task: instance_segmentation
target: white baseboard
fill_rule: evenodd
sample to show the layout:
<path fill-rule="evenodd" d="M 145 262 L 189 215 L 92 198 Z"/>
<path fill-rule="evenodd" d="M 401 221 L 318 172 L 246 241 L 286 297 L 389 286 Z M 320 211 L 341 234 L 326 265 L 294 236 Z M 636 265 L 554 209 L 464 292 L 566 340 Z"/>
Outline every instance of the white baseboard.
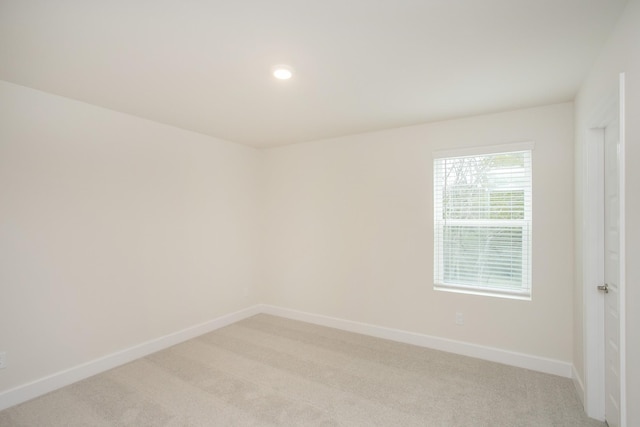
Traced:
<path fill-rule="evenodd" d="M 584 397 L 585 395 L 583 382 L 576 369 L 572 364 L 572 379 L 577 392 L 579 396 L 580 401 L 583 405 L 584 408 L 584 405 L 585 401 Z"/>
<path fill-rule="evenodd" d="M 490 347 L 400 330 L 304 312 L 270 305 L 261 305 L 261 312 L 287 318 L 362 334 L 415 345 L 504 364 L 568 378 L 572 378 L 572 363 Z"/>
<path fill-rule="evenodd" d="M 105 356 L 17 387 L 0 393 L 0 410 L 22 403 L 57 389 L 148 355 L 161 350 L 260 313 L 261 309 L 260 304 L 232 313 L 211 320 L 140 344 Z"/>
<path fill-rule="evenodd" d="M 8 390 L 0 393 L 0 410 L 22 403 L 52 391 L 188 340 L 260 313 L 264 313 L 376 337 L 505 364 L 573 379 L 582 398 L 583 394 L 581 381 L 571 364 L 566 362 L 437 337 L 320 315 L 269 305 L 259 304 L 140 344 Z"/>

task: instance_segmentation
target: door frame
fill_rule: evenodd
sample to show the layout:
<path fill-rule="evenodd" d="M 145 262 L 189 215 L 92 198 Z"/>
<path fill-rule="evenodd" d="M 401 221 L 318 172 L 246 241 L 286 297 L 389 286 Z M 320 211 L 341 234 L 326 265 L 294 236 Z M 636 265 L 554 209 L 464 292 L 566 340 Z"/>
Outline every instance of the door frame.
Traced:
<path fill-rule="evenodd" d="M 620 415 L 621 427 L 626 427 L 626 355 L 625 270 L 625 144 L 625 76 L 623 72 L 619 76 L 618 87 L 610 97 L 604 100 L 588 122 L 583 150 L 582 169 L 582 202 L 583 222 L 582 227 L 583 329 L 584 391 L 584 404 L 587 415 L 600 420 L 605 420 L 605 353 L 604 310 L 603 295 L 595 288 L 604 282 L 604 129 L 614 120 L 619 120 L 620 148 L 618 159 L 619 181 L 619 205 L 620 260 L 619 289 L 620 305 L 619 309 L 620 353 Z"/>

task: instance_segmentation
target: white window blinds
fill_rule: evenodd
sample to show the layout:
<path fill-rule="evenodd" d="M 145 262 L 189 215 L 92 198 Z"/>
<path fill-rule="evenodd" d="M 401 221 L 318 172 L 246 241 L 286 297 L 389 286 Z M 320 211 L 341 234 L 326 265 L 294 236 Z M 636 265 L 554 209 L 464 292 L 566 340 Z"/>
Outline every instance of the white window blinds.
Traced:
<path fill-rule="evenodd" d="M 518 144 L 515 151 L 505 151 L 482 154 L 447 156 L 436 155 L 434 166 L 434 279 L 436 289 L 526 298 L 530 298 L 531 291 L 532 172 L 531 157 L 532 144 Z"/>

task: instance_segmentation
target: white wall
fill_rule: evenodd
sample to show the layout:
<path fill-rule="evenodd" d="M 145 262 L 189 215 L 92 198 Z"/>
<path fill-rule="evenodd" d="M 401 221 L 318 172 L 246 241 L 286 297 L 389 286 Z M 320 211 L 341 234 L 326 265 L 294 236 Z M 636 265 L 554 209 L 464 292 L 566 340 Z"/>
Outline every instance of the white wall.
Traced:
<path fill-rule="evenodd" d="M 562 360 L 571 361 L 571 315 L 572 211 L 566 195 L 572 193 L 572 105 L 566 104 L 392 130 L 260 151 L 0 81 L 0 350 L 9 352 L 10 368 L 0 371 L 1 392 L 260 302 Z M 531 302 L 436 292 L 432 290 L 432 150 L 506 142 L 534 140 L 534 288 Z M 454 326 L 454 311 L 463 311 L 467 325 Z"/>
<path fill-rule="evenodd" d="M 489 346 L 570 362 L 572 355 L 573 213 L 573 104 L 563 104 L 423 125 L 282 147 L 264 152 L 263 206 L 265 217 L 266 261 L 263 266 L 266 303 L 309 312 Z M 433 255 L 432 150 L 499 144 L 535 140 L 533 191 L 533 301 L 522 301 L 433 291 Z M 464 312 L 465 326 L 454 325 L 455 311 Z"/>
<path fill-rule="evenodd" d="M 640 163 L 640 73 L 640 0 L 630 0 L 617 26 L 580 90 L 575 102 L 576 112 L 576 165 L 581 165 L 585 130 L 590 125 L 588 121 L 593 113 L 599 106 L 617 87 L 619 72 L 625 72 L 626 76 L 626 173 L 625 177 L 626 185 L 626 243 L 627 267 L 625 276 L 627 288 L 626 312 L 627 372 L 627 400 L 628 404 L 627 423 L 630 426 L 640 425 L 640 408 L 637 404 L 640 400 L 640 367 L 637 362 L 640 358 L 640 264 L 637 257 L 640 252 Z M 577 275 L 575 290 L 575 334 L 576 338 L 574 351 L 576 371 L 584 379 L 583 343 L 581 338 L 583 333 L 582 286 L 581 278 Z M 582 239 L 580 234 L 581 212 L 576 208 L 576 253 L 580 255 L 582 248 Z M 581 207 L 582 182 L 579 172 L 576 176 L 576 206 Z M 577 258 L 577 272 L 581 270 L 581 260 Z"/>
<path fill-rule="evenodd" d="M 128 347 L 171 333 L 257 303 L 255 280 L 258 151 L 244 147 L 0 81 L 0 350 L 7 351 L 10 367 L 0 371 L 0 392 Z"/>

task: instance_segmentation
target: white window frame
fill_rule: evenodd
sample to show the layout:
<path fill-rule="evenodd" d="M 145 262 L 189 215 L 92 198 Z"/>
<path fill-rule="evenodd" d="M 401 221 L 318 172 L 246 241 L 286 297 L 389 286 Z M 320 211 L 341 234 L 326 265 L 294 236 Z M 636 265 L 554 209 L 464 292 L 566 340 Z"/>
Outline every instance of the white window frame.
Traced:
<path fill-rule="evenodd" d="M 454 292 L 526 300 L 531 300 L 532 292 L 532 214 L 533 156 L 534 142 L 515 143 L 455 150 L 442 150 L 433 152 L 434 222 L 434 289 L 440 291 Z M 443 220 L 442 188 L 438 188 L 438 181 L 436 163 L 443 159 L 460 157 L 502 154 L 529 151 L 531 164 L 529 172 L 530 185 L 524 188 L 525 203 L 529 203 L 530 209 L 525 209 L 525 218 L 521 220 Z M 444 227 L 453 225 L 502 226 L 522 228 L 522 264 L 523 268 L 522 286 L 519 290 L 480 284 L 470 285 L 451 283 L 444 283 Z"/>

